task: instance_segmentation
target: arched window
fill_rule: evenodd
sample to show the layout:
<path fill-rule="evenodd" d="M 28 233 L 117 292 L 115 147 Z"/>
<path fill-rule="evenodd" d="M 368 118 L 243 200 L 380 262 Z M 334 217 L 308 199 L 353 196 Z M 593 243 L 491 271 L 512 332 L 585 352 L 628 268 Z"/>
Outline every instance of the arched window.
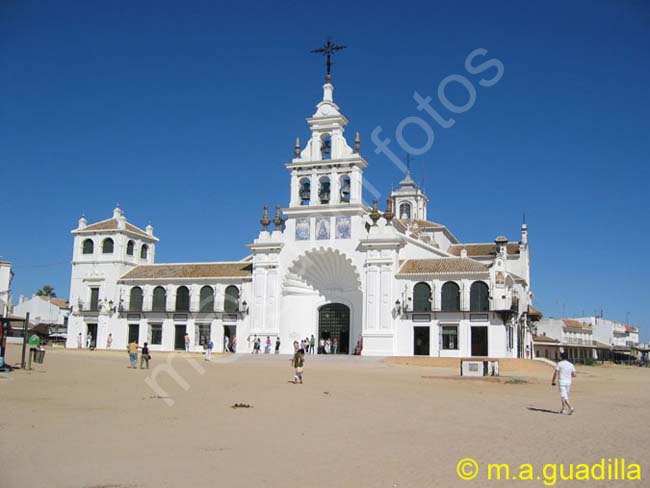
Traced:
<path fill-rule="evenodd" d="M 166 311 L 166 291 L 164 287 L 159 286 L 154 289 L 153 294 L 152 311 Z"/>
<path fill-rule="evenodd" d="M 189 311 L 190 307 L 190 295 L 189 290 L 186 286 L 182 286 L 177 289 L 176 296 L 175 311 Z"/>
<path fill-rule="evenodd" d="M 330 199 L 330 181 L 329 177 L 322 177 L 319 182 L 319 196 L 321 204 L 325 204 L 329 203 Z"/>
<path fill-rule="evenodd" d="M 141 259 L 147 259 L 148 257 L 148 246 L 145 244 L 143 244 L 141 248 L 140 255 Z"/>
<path fill-rule="evenodd" d="M 427 283 L 421 282 L 414 285 L 413 296 L 413 312 L 431 312 L 431 288 Z"/>
<path fill-rule="evenodd" d="M 103 241 L 102 246 L 102 253 L 105 254 L 112 254 L 114 251 L 114 241 L 110 238 L 108 238 Z"/>
<path fill-rule="evenodd" d="M 481 281 L 476 281 L 471 285 L 470 292 L 470 311 L 475 312 L 485 312 L 489 311 L 489 289 L 487 284 Z"/>
<path fill-rule="evenodd" d="M 351 183 L 350 176 L 345 175 L 340 178 L 340 203 L 349 203 L 350 201 L 351 187 Z"/>
<path fill-rule="evenodd" d="M 411 205 L 408 203 L 401 203 L 399 209 L 399 218 L 402 219 L 410 219 L 411 217 Z"/>
<path fill-rule="evenodd" d="M 327 160 L 331 159 L 332 149 L 331 140 L 331 136 L 328 134 L 324 134 L 321 138 L 321 160 Z"/>
<path fill-rule="evenodd" d="M 447 282 L 443 284 L 441 292 L 441 311 L 446 312 L 456 312 L 460 311 L 460 290 L 459 285 L 454 282 Z"/>
<path fill-rule="evenodd" d="M 134 255 L 134 248 L 135 244 L 134 241 L 130 240 L 129 240 L 127 244 L 127 248 L 126 251 L 127 255 L 132 256 Z"/>
<path fill-rule="evenodd" d="M 200 291 L 200 303 L 199 308 L 200 312 L 210 312 L 214 311 L 214 289 L 210 286 L 203 286 Z"/>
<path fill-rule="evenodd" d="M 238 312 L 239 308 L 239 302 L 240 294 L 239 290 L 236 286 L 232 285 L 225 288 L 224 311 L 228 313 L 234 313 Z"/>
<path fill-rule="evenodd" d="M 131 288 L 130 294 L 129 305 L 129 311 L 143 311 L 143 293 L 142 288 L 136 286 L 136 287 Z"/>
<path fill-rule="evenodd" d="M 309 205 L 311 196 L 311 184 L 309 178 L 303 178 L 300 180 L 299 197 L 302 205 Z"/>
<path fill-rule="evenodd" d="M 82 253 L 85 254 L 93 254 L 94 252 L 94 244 L 92 239 L 87 239 L 83 241 L 82 248 Z"/>

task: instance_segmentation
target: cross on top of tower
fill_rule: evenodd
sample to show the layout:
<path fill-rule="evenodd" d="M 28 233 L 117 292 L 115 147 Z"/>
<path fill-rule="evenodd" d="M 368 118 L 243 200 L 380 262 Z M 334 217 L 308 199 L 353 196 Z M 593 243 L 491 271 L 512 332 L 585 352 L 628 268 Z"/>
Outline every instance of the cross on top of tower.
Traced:
<path fill-rule="evenodd" d="M 325 79 L 328 84 L 331 80 L 331 57 L 334 53 L 343 49 L 347 48 L 347 46 L 341 45 L 337 45 L 331 41 L 332 40 L 328 37 L 327 41 L 322 47 L 312 50 L 311 53 L 315 53 L 322 54 L 326 56 L 326 75 Z"/>

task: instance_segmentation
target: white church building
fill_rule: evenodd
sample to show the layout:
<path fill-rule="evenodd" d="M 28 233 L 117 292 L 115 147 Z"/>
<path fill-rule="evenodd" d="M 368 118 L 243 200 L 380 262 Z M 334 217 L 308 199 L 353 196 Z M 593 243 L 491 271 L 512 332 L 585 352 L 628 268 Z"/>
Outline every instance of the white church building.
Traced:
<path fill-rule="evenodd" d="M 362 201 L 363 176 L 368 164 L 361 153 L 358 132 L 351 147 L 343 134 L 348 121 L 333 99 L 333 87 L 328 76 L 315 113 L 307 119 L 311 136 L 304 147 L 297 140 L 293 159 L 285 165 L 290 177 L 290 197 L 286 208 L 277 207 L 271 214 L 265 206 L 259 234 L 247 246 L 251 253 L 241 261 L 173 264 L 157 264 L 155 259 L 158 242 L 150 225 L 143 230 L 129 223 L 121 209 L 115 208 L 112 218 L 89 225 L 83 216 L 75 230 L 69 303 L 74 308 L 69 320 L 67 346 L 76 348 L 80 333 L 85 348 L 87 336 L 98 349 L 105 348 L 110 333 L 113 349 L 125 349 L 129 341 L 148 342 L 152 350 L 170 351 L 184 348 L 185 334 L 189 335 L 191 351 L 201 351 L 209 337 L 221 351 L 225 336 L 237 340 L 237 353 L 250 353 L 253 337 L 281 339 L 281 353 L 293 352 L 292 341 L 312 337 L 337 340 L 339 353 L 352 354 L 359 345 L 362 355 L 513 358 L 526 356 L 532 349 L 531 322 L 530 259 L 526 224 L 514 243 L 501 236 L 483 243 L 461 243 L 446 226 L 427 220 L 427 197 L 407 173 L 380 212 L 376 200 L 371 208 Z"/>

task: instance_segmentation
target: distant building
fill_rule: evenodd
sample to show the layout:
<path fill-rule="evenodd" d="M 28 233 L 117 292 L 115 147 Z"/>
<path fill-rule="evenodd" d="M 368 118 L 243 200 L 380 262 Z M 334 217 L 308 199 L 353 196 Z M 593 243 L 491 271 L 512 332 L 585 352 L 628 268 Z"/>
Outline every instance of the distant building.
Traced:
<path fill-rule="evenodd" d="M 48 324 L 52 326 L 58 326 L 56 332 L 65 332 L 71 310 L 69 303 L 65 300 L 57 298 L 47 297 L 34 295 L 29 300 L 21 296 L 18 303 L 14 308 L 13 315 L 16 317 L 25 318 L 28 312 L 30 315 L 30 323 L 37 325 L 40 324 Z"/>
<path fill-rule="evenodd" d="M 8 316 L 11 308 L 10 291 L 10 286 L 14 275 L 11 269 L 11 262 L 0 261 L 0 316 Z"/>
<path fill-rule="evenodd" d="M 567 352 L 571 361 L 580 362 L 588 359 L 597 360 L 629 360 L 633 355 L 632 349 L 639 344 L 639 334 L 638 329 L 622 323 L 605 319 L 600 317 L 584 317 L 580 318 L 545 318 L 537 322 L 536 333 L 533 339 L 535 351 L 534 356 L 558 361 L 561 352 Z"/>

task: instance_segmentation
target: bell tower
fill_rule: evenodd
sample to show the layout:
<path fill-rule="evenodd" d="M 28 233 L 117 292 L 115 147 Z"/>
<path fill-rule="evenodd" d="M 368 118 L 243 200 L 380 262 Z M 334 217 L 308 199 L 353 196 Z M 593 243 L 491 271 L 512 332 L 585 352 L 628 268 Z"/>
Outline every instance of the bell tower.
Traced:
<path fill-rule="evenodd" d="M 291 171 L 291 195 L 289 208 L 294 209 L 312 207 L 322 210 L 322 206 L 360 206 L 362 202 L 362 171 L 368 164 L 360 154 L 360 138 L 358 132 L 355 138 L 354 147 L 350 147 L 344 136 L 344 129 L 349 120 L 340 112 L 339 106 L 333 101 L 333 86 L 329 80 L 323 86 L 323 96 L 313 116 L 307 119 L 310 128 L 311 136 L 305 147 L 301 149 L 300 140 L 296 140 L 293 160 L 285 166 Z"/>

